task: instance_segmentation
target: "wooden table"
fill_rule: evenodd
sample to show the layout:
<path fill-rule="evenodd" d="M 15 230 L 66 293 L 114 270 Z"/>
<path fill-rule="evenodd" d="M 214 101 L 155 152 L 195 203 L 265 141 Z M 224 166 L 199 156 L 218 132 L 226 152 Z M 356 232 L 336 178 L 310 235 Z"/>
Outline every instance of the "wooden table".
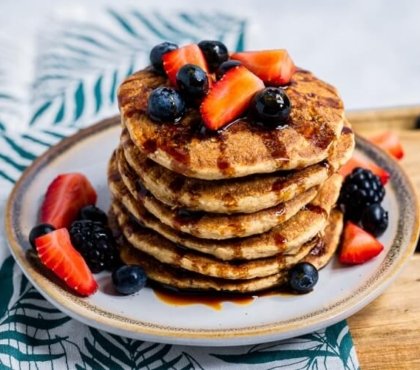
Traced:
<path fill-rule="evenodd" d="M 377 299 L 361 311 L 352 317 L 348 321 L 354 341 L 362 370 L 379 369 L 420 369 L 420 253 L 416 253 L 396 281 Z M 420 114 L 420 107 L 407 108 L 374 112 L 362 112 L 349 114 L 350 120 L 354 125 L 355 131 L 367 136 L 373 131 L 385 126 L 398 130 L 405 152 L 405 156 L 401 163 L 415 184 L 420 195 L 420 130 L 413 130 L 416 119 Z"/>

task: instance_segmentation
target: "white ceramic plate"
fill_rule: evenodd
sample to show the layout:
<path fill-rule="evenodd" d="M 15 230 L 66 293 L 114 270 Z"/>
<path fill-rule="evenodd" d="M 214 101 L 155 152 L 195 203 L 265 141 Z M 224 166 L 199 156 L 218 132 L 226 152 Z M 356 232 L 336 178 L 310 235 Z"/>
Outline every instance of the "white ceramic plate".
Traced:
<path fill-rule="evenodd" d="M 398 164 L 381 151 L 362 139 L 357 138 L 357 149 L 372 159 L 391 173 L 391 179 L 383 205 L 389 211 L 390 226 L 380 240 L 385 246 L 385 251 L 372 261 L 360 266 L 344 267 L 334 260 L 320 272 L 319 282 L 312 293 L 305 295 L 277 295 L 258 298 L 248 305 L 240 305 L 224 302 L 220 312 L 202 304 L 178 307 L 166 304 L 159 300 L 151 289 L 147 288 L 135 295 L 125 297 L 112 294 L 109 274 L 103 273 L 97 277 L 101 289 L 90 298 L 80 298 L 70 293 L 44 275 L 25 255 L 29 248 L 28 235 L 37 219 L 38 210 L 47 186 L 58 173 L 77 171 L 85 173 L 98 191 L 100 208 L 107 209 L 110 201 L 106 177 L 107 162 L 119 139 L 120 129 L 118 117 L 95 125 L 58 144 L 33 163 L 25 172 L 10 196 L 6 217 L 6 226 L 11 252 L 27 277 L 46 299 L 68 315 L 91 326 L 124 336 L 151 341 L 178 344 L 213 346 L 228 346 L 266 342 L 301 335 L 335 323 L 355 313 L 379 295 L 396 276 L 415 249 L 419 226 L 416 194 L 410 182 Z"/>

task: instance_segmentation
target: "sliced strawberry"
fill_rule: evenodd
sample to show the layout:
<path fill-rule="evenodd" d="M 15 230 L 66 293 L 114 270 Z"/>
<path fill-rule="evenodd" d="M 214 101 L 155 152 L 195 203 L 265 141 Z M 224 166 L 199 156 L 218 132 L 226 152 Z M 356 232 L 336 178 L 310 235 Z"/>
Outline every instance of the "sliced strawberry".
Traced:
<path fill-rule="evenodd" d="M 196 44 L 190 44 L 164 54 L 162 58 L 163 62 L 164 69 L 172 85 L 176 86 L 176 75 L 179 69 L 186 64 L 193 64 L 198 66 L 208 73 L 207 63 L 201 50 Z"/>
<path fill-rule="evenodd" d="M 368 140 L 381 148 L 397 159 L 403 158 L 404 152 L 398 136 L 395 132 L 389 131 L 384 132 L 373 136 L 368 137 Z"/>
<path fill-rule="evenodd" d="M 352 157 L 347 163 L 343 165 L 339 171 L 340 175 L 346 176 L 350 174 L 355 168 L 360 167 L 365 168 L 370 170 L 380 178 L 381 182 L 385 185 L 388 181 L 390 177 L 390 174 L 382 168 L 377 165 L 372 161 L 363 157 L 357 152 L 355 152 Z"/>
<path fill-rule="evenodd" d="M 255 51 L 235 53 L 231 55 L 231 59 L 240 61 L 242 64 L 268 84 L 275 85 L 283 85 L 289 83 L 293 74 L 296 70 L 296 66 L 286 50 L 284 49 L 279 49 L 275 50 Z"/>
<path fill-rule="evenodd" d="M 39 237 L 35 240 L 36 248 L 40 259 L 42 263 L 62 280 L 73 290 L 83 296 L 88 296 L 92 294 L 97 290 L 98 286 L 94 278 L 85 261 L 77 250 L 72 246 L 68 229 L 62 228 Z"/>
<path fill-rule="evenodd" d="M 340 262 L 346 264 L 361 264 L 371 259 L 379 254 L 384 248 L 380 242 L 371 235 L 351 222 L 348 221 L 345 226 L 342 245 L 339 257 Z"/>
<path fill-rule="evenodd" d="M 55 178 L 48 188 L 46 194 L 41 210 L 41 219 L 42 223 L 52 224 L 57 229 L 64 227 L 69 227 L 71 223 L 76 217 L 80 209 L 87 205 L 95 205 L 97 197 L 96 192 L 87 178 L 83 174 L 77 173 L 70 173 L 66 174 L 62 174 Z"/>
<path fill-rule="evenodd" d="M 221 80 L 217 81 L 213 86 L 204 100 L 200 107 L 201 113 L 205 126 L 212 130 L 216 130 L 239 117 L 248 107 L 253 95 L 258 91 L 264 88 L 264 82 L 243 66 L 239 66 L 228 70 Z"/>

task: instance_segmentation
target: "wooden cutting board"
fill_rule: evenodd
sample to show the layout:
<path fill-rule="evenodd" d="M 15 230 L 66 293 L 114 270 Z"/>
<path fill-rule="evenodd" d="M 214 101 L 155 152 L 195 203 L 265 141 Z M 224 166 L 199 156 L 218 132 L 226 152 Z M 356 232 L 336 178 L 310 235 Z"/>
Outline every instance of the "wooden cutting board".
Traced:
<path fill-rule="evenodd" d="M 349 324 L 362 370 L 405 369 L 420 369 L 420 253 L 415 253 L 408 265 L 394 283 L 377 299 L 357 314 L 348 319 Z M 389 129 L 397 130 L 406 153 L 401 163 L 413 181 L 420 195 L 420 130 L 415 129 L 416 125 L 420 125 L 420 107 L 401 108 L 371 111 L 349 112 L 348 117 L 356 132 L 367 137 L 372 133 Z"/>

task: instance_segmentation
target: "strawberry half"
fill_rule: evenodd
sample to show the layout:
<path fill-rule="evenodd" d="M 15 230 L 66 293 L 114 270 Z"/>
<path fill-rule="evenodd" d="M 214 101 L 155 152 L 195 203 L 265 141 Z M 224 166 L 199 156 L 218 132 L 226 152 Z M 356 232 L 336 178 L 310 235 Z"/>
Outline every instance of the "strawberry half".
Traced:
<path fill-rule="evenodd" d="M 379 177 L 383 185 L 387 183 L 390 177 L 390 174 L 382 168 L 377 165 L 372 161 L 363 157 L 357 152 L 355 152 L 350 160 L 340 168 L 339 173 L 344 176 L 349 175 L 355 168 L 360 167 L 368 169 L 372 172 Z"/>
<path fill-rule="evenodd" d="M 368 261 L 378 255 L 384 248 L 380 242 L 371 235 L 351 222 L 348 221 L 345 226 L 341 251 L 339 257 L 340 262 L 346 264 L 361 264 Z"/>
<path fill-rule="evenodd" d="M 403 158 L 404 152 L 398 136 L 395 132 L 389 131 L 384 132 L 373 136 L 368 137 L 367 139 L 384 150 L 397 159 Z"/>
<path fill-rule="evenodd" d="M 266 83 L 272 85 L 283 85 L 289 83 L 293 74 L 296 70 L 296 66 L 286 50 L 284 49 L 279 49 L 275 50 L 255 51 L 235 53 L 231 55 L 231 59 L 240 61 L 242 64 Z"/>
<path fill-rule="evenodd" d="M 264 88 L 264 82 L 242 65 L 228 70 L 221 80 L 217 81 L 212 87 L 202 103 L 200 109 L 203 121 L 206 127 L 212 130 L 216 130 L 239 117 L 248 107 L 252 98 L 256 92 Z"/>
<path fill-rule="evenodd" d="M 72 221 L 76 218 L 78 213 L 81 208 L 87 205 L 95 205 L 97 197 L 96 192 L 90 182 L 83 174 L 77 173 L 69 173 L 67 174 L 62 174 L 55 178 L 48 188 L 46 194 L 44 201 L 41 208 L 41 219 L 42 223 L 52 224 L 57 229 L 64 227 L 69 227 Z"/>
<path fill-rule="evenodd" d="M 208 73 L 207 63 L 201 50 L 196 44 L 190 44 L 164 54 L 162 58 L 163 62 L 163 66 L 166 73 L 172 85 L 176 86 L 176 75 L 179 69 L 186 64 L 193 64 L 198 66 L 202 69 L 207 73 Z"/>
<path fill-rule="evenodd" d="M 62 228 L 37 238 L 35 241 L 36 248 L 40 259 L 43 264 L 63 281 L 73 290 L 83 296 L 88 296 L 92 294 L 97 290 L 98 286 L 94 278 L 85 261 L 77 250 L 72 246 L 68 229 Z"/>

